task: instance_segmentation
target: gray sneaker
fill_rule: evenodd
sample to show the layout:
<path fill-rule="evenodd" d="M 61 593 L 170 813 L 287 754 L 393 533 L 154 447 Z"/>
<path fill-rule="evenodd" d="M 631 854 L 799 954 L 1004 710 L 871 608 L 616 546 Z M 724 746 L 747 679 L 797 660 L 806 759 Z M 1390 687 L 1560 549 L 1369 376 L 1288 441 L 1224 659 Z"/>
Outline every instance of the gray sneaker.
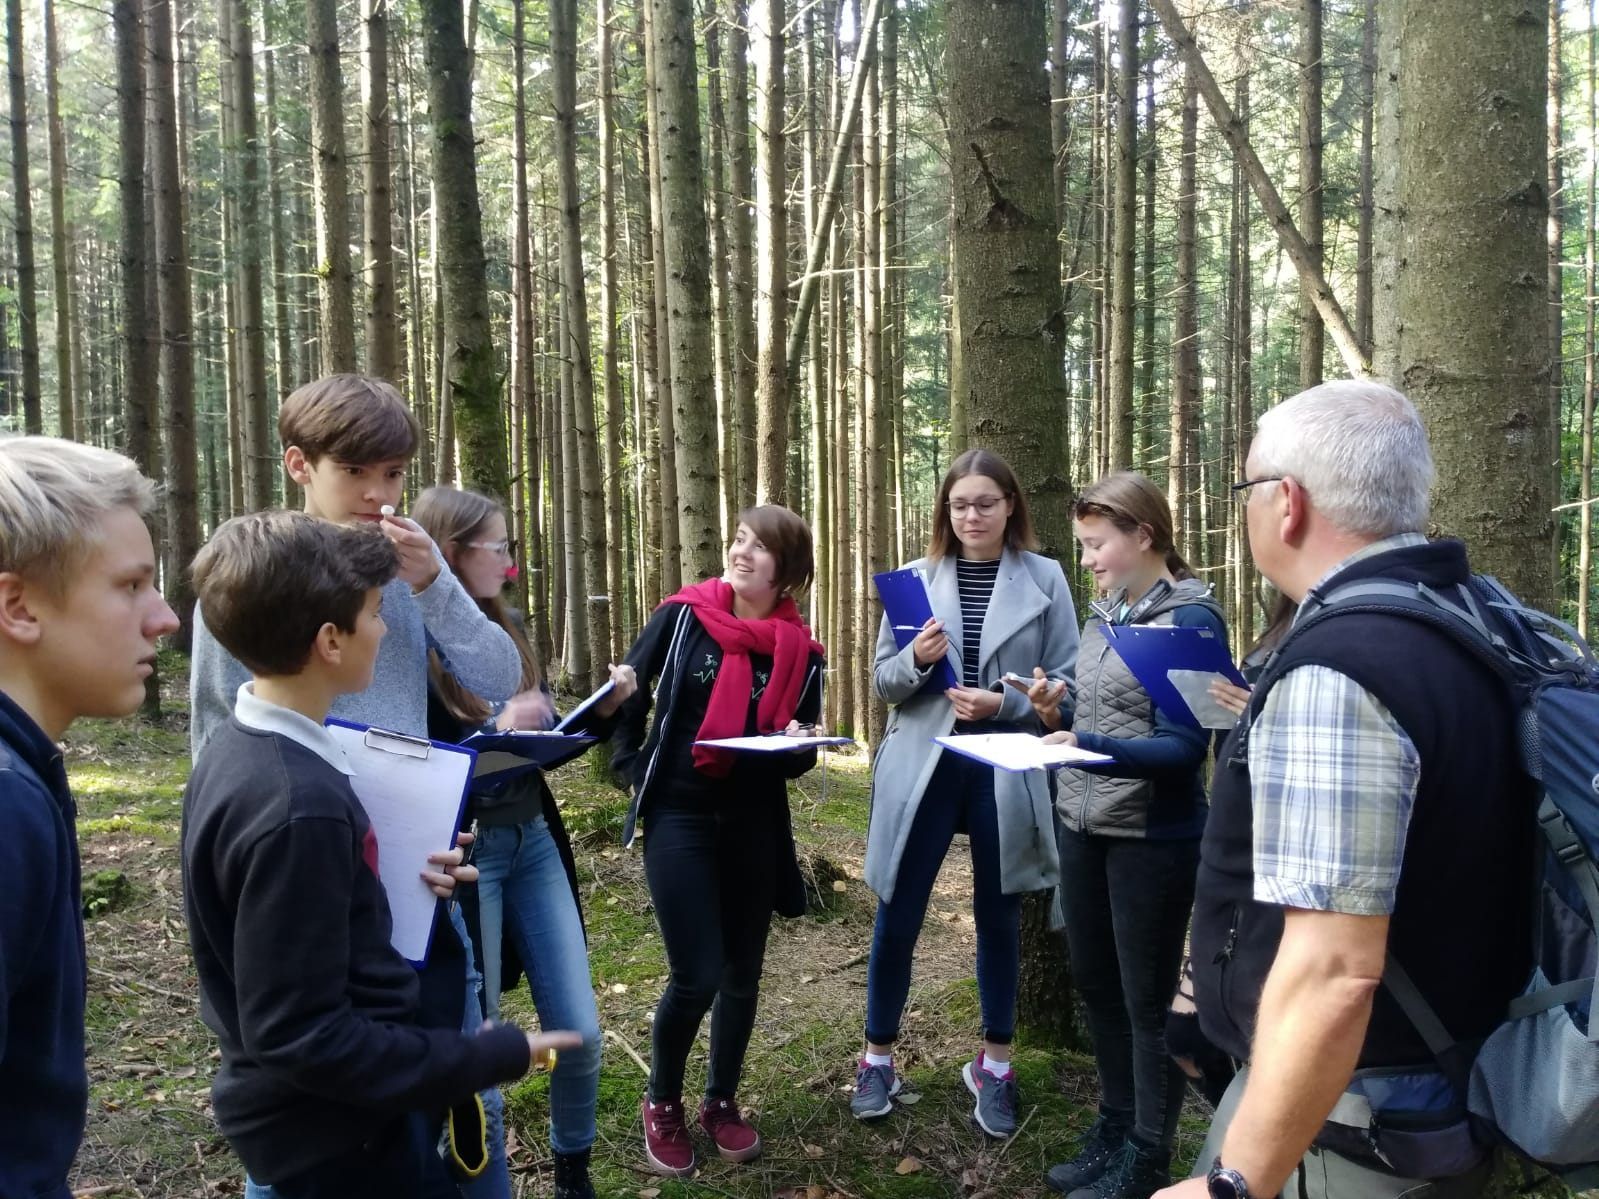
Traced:
<path fill-rule="evenodd" d="M 1014 1072 L 1002 1079 L 985 1068 L 981 1053 L 978 1058 L 963 1067 L 963 1079 L 976 1100 L 972 1118 L 984 1132 L 991 1137 L 1002 1138 L 1012 1135 L 1016 1129 L 1017 1090 Z"/>
<path fill-rule="evenodd" d="M 851 1101 L 851 1113 L 858 1119 L 873 1119 L 888 1115 L 893 1109 L 892 1098 L 900 1092 L 902 1084 L 892 1065 L 884 1066 L 871 1065 L 862 1060 L 858 1065 L 855 1088 Z"/>

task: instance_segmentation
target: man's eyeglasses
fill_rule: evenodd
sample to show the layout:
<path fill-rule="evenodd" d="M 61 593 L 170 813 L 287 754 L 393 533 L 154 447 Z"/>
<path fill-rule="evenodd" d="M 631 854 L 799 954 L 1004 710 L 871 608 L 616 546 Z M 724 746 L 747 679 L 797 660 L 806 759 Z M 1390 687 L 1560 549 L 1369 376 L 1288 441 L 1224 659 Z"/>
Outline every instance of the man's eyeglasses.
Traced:
<path fill-rule="evenodd" d="M 512 557 L 512 546 L 508 539 L 490 542 L 468 542 L 462 543 L 467 547 L 482 550 L 499 556 Z"/>
<path fill-rule="evenodd" d="M 962 500 L 946 501 L 946 506 L 951 516 L 959 519 L 973 509 L 980 515 L 985 517 L 993 513 L 996 509 L 1007 497 L 990 497 L 981 498 L 970 502 Z"/>
<path fill-rule="evenodd" d="M 1286 476 L 1265 476 L 1257 478 L 1242 480 L 1231 485 L 1230 490 L 1235 498 L 1247 499 L 1248 490 L 1256 485 L 1276 481 L 1282 481 Z"/>

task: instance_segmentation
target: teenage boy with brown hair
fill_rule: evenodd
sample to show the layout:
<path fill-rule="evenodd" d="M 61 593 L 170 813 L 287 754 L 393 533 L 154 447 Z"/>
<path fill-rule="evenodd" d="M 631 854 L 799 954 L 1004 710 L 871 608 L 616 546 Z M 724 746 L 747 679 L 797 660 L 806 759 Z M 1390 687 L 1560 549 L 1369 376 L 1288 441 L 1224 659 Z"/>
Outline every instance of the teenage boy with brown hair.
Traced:
<path fill-rule="evenodd" d="M 303 490 L 304 512 L 337 525 L 375 525 L 394 547 L 398 558 L 397 576 L 383 588 L 382 615 L 389 631 L 380 646 L 370 686 L 334 699 L 331 716 L 422 738 L 427 735 L 429 649 L 436 649 L 447 670 L 468 690 L 494 703 L 509 699 L 519 684 L 521 660 L 508 634 L 486 617 L 444 564 L 430 537 L 411 520 L 383 512 L 400 506 L 409 461 L 422 432 L 397 389 L 387 381 L 354 374 L 335 374 L 301 386 L 284 401 L 277 420 L 286 472 Z M 441 1027 L 474 1027 L 482 1017 L 465 926 L 455 905 L 441 905 L 438 921 L 452 924 L 454 937 L 436 927 L 431 958 L 422 973 L 424 1023 Z M 229 718 L 239 688 L 250 672 L 213 637 L 204 600 L 196 608 L 191 676 L 191 750 L 200 762 L 210 739 Z M 489 1163 L 467 1189 L 479 1199 L 510 1193 L 501 1126 L 503 1106 L 497 1091 L 484 1092 Z M 268 1199 L 268 1192 L 247 1178 L 246 1199 Z M 451 886 L 444 872 L 429 881 Z"/>
<path fill-rule="evenodd" d="M 0 875 L 8 883 L 0 894 L 0 1195 L 68 1199 L 68 1174 L 84 1130 L 88 1090 L 84 1038 L 86 976 L 75 811 L 58 742 L 75 718 L 131 715 L 144 698 L 159 638 L 176 630 L 178 620 L 155 586 L 156 558 L 144 517 L 154 504 L 154 485 L 120 454 L 53 438 L 0 438 L 0 830 Z"/>
<path fill-rule="evenodd" d="M 221 1041 L 222 1061 L 212 1088 L 217 1121 L 254 1180 L 271 1185 L 282 1199 L 447 1195 L 454 1190 L 434 1146 L 439 1113 L 480 1089 L 524 1074 L 535 1051 L 576 1040 L 571 1034 L 527 1037 L 512 1026 L 487 1027 L 473 1035 L 416 1024 L 421 989 L 416 973 L 391 945 L 392 919 L 377 872 L 377 846 L 369 821 L 348 782 L 349 762 L 323 723 L 336 697 L 368 687 L 386 629 L 380 608 L 399 555 L 382 534 L 284 511 L 237 517 L 220 528 L 193 564 L 196 591 L 217 642 L 251 671 L 254 680 L 240 687 L 234 716 L 216 731 L 185 792 L 183 838 L 185 909 L 202 989 L 202 1016 Z"/>

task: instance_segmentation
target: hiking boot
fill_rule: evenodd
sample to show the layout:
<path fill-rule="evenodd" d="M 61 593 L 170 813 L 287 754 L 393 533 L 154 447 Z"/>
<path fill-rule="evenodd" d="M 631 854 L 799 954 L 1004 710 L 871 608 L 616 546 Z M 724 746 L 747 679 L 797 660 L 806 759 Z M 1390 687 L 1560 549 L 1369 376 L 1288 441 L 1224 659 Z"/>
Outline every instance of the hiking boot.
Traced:
<path fill-rule="evenodd" d="M 902 1082 L 892 1065 L 874 1066 L 862 1059 L 858 1065 L 854 1093 L 851 1100 L 851 1110 L 856 1119 L 874 1119 L 888 1115 L 893 1109 L 893 1098 L 902 1090 Z"/>
<path fill-rule="evenodd" d="M 1068 1193 L 1068 1199 L 1148 1199 L 1157 1191 L 1170 1185 L 1169 1150 L 1142 1146 L 1130 1139 L 1113 1153 L 1103 1172 L 1092 1183 Z"/>
<path fill-rule="evenodd" d="M 681 1099 L 652 1102 L 646 1095 L 641 1105 L 647 1163 L 653 1172 L 672 1177 L 690 1177 L 697 1168 L 698 1162 L 691 1136 L 684 1122 Z"/>
<path fill-rule="evenodd" d="M 554 1155 L 554 1199 L 595 1199 L 595 1193 L 589 1175 L 590 1149 L 585 1149 L 575 1153 L 564 1154 L 558 1153 Z"/>
<path fill-rule="evenodd" d="M 713 1140 L 723 1160 L 740 1163 L 750 1161 L 761 1155 L 762 1145 L 758 1132 L 744 1119 L 735 1101 L 724 1098 L 705 1098 L 700 1109 L 699 1122 L 702 1128 Z"/>
<path fill-rule="evenodd" d="M 1124 1119 L 1113 1118 L 1101 1113 L 1083 1138 L 1077 1156 L 1069 1161 L 1052 1166 L 1047 1172 L 1046 1183 L 1053 1192 L 1068 1194 L 1091 1184 L 1103 1174 L 1112 1157 L 1125 1142 L 1128 1125 Z"/>
<path fill-rule="evenodd" d="M 1012 1136 L 1016 1129 L 1017 1090 L 1014 1072 L 1002 1078 L 989 1071 L 984 1064 L 984 1055 L 980 1052 L 977 1058 L 964 1065 L 962 1073 L 965 1084 L 976 1100 L 973 1112 L 973 1119 L 985 1134 L 996 1138 Z"/>

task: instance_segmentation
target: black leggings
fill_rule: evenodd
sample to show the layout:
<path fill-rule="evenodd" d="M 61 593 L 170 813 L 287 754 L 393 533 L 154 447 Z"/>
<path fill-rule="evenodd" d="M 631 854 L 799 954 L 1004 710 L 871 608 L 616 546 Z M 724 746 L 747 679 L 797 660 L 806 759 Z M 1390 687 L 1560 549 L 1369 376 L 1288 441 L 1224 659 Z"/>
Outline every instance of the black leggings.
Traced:
<path fill-rule="evenodd" d="M 644 842 L 645 874 L 670 967 L 670 978 L 653 1020 L 650 1098 L 657 1102 L 681 1097 L 686 1060 L 707 1011 L 712 1011 L 707 1097 L 733 1099 L 754 1024 L 767 936 L 774 908 L 777 819 L 770 805 L 752 797 L 745 806 L 656 809 L 649 814 Z"/>
<path fill-rule="evenodd" d="M 1168 1007 L 1177 988 L 1198 863 L 1198 840 L 1151 840 L 1082 834 L 1063 828 L 1061 835 L 1061 893 L 1074 983 L 1087 1012 L 1101 1085 L 1101 1111 L 1123 1118 L 1148 1145 L 1171 1147 L 1184 1094 L 1184 1075 L 1168 1053 L 1165 1032 Z"/>

